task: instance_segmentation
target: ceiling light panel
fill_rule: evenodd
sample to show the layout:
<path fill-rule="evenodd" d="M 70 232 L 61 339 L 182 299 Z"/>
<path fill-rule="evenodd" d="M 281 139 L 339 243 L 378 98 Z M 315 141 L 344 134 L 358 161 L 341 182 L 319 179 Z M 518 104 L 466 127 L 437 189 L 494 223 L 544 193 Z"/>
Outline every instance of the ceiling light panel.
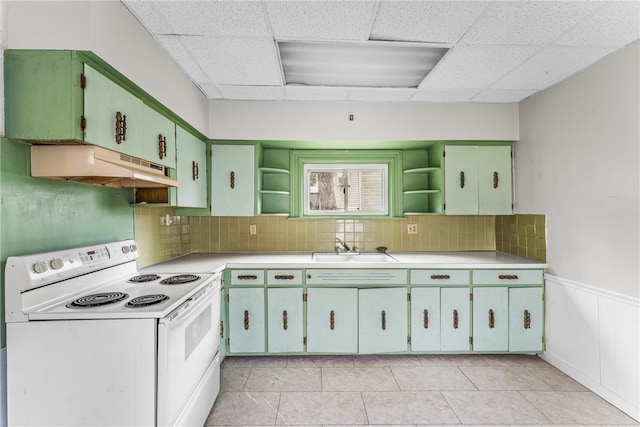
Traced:
<path fill-rule="evenodd" d="M 421 85 L 419 89 L 453 89 L 482 88 L 487 87 L 507 74 L 541 49 L 537 47 L 504 47 L 500 46 L 486 47 L 464 46 L 454 48 L 427 77 Z"/>
<path fill-rule="evenodd" d="M 276 39 L 317 40 L 365 40 L 369 39 L 371 24 L 376 5 L 375 1 L 267 1 L 266 4 L 273 34 Z"/>
<path fill-rule="evenodd" d="M 599 7 L 600 3 L 585 1 L 504 1 L 493 2 L 490 6 L 470 29 L 461 41 L 462 44 L 491 45 L 542 45 L 548 43 L 560 36 L 568 29 L 580 22 Z"/>
<path fill-rule="evenodd" d="M 640 38 L 640 2 L 634 1 L 613 1 L 601 6 L 597 11 L 561 37 L 552 43 L 558 45 L 617 47 L 624 46 Z"/>
<path fill-rule="evenodd" d="M 492 88 L 501 89 L 535 89 L 540 90 L 550 86 L 587 67 L 611 52 L 613 48 L 590 48 L 568 47 L 550 47 L 544 49 L 493 85 Z"/>
<path fill-rule="evenodd" d="M 157 12 L 163 16 L 166 21 L 170 22 L 170 33 L 184 35 L 221 36 L 271 36 L 260 2 L 250 1 L 154 1 L 153 3 Z"/>
<path fill-rule="evenodd" d="M 227 85 L 240 85 L 269 86 L 282 85 L 280 69 L 277 59 L 277 54 L 272 38 L 228 38 L 206 37 L 182 37 L 181 41 L 190 52 L 213 83 Z"/>
<path fill-rule="evenodd" d="M 447 48 L 415 43 L 388 43 L 376 42 L 346 43 L 282 41 L 278 43 L 285 82 L 288 85 L 294 84 L 320 86 L 373 87 L 416 87 L 442 57 L 446 53 Z"/>
<path fill-rule="evenodd" d="M 446 43 L 456 43 L 476 20 L 487 6 L 485 2 L 427 2 L 405 1 L 397 2 L 381 2 L 369 37 L 373 40 L 389 40 L 422 41 Z"/>

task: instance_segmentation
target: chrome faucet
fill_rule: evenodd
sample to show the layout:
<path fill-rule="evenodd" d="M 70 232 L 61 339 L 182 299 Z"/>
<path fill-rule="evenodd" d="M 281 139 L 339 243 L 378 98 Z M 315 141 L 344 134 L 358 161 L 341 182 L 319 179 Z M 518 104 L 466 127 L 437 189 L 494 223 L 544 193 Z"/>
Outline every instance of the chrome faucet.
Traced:
<path fill-rule="evenodd" d="M 352 251 L 350 247 L 342 240 L 340 238 L 336 237 L 336 240 L 339 244 L 339 246 L 336 246 L 336 252 L 339 252 L 341 247 L 343 251 L 347 252 L 351 252 Z"/>

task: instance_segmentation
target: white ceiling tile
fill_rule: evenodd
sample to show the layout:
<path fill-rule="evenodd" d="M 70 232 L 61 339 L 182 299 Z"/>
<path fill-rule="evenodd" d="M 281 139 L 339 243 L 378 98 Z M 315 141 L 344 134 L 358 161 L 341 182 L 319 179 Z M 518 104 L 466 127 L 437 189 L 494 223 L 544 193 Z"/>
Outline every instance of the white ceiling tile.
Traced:
<path fill-rule="evenodd" d="M 486 2 L 413 1 L 401 1 L 399 2 L 381 2 L 371 33 L 371 39 L 382 40 L 392 40 L 417 41 L 443 43 L 456 43 L 467 30 L 469 26 L 473 24 L 487 6 Z"/>
<path fill-rule="evenodd" d="M 487 47 L 463 46 L 452 49 L 428 75 L 420 85 L 419 89 L 449 89 L 482 88 L 486 87 L 497 81 L 541 49 L 537 47 L 509 47 L 499 46 Z"/>
<path fill-rule="evenodd" d="M 202 84 L 210 81 L 209 79 L 200 67 L 198 63 L 197 64 L 182 44 L 179 37 L 175 36 L 160 36 L 156 38 L 163 47 L 174 59 L 182 69 L 191 79 L 191 80 L 197 84 Z"/>
<path fill-rule="evenodd" d="M 597 2 L 585 1 L 498 1 L 491 4 L 460 42 L 464 44 L 489 45 L 540 45 L 545 44 L 555 39 L 580 22 L 592 12 L 601 5 Z"/>
<path fill-rule="evenodd" d="M 171 28 L 168 21 L 163 18 L 162 15 L 157 12 L 154 7 L 155 2 L 151 1 L 131 0 L 122 0 L 125 5 L 143 25 L 149 31 L 153 34 L 161 34 L 169 32 Z"/>
<path fill-rule="evenodd" d="M 536 90 L 499 90 L 489 89 L 481 92 L 472 98 L 470 102 L 495 103 L 516 103 L 521 101 L 536 92 Z"/>
<path fill-rule="evenodd" d="M 554 45 L 595 46 L 607 46 L 622 47 L 640 38 L 640 2 L 636 1 L 615 1 L 606 3 L 593 14 L 568 32 L 553 42 Z"/>
<path fill-rule="evenodd" d="M 169 22 L 171 34 L 217 36 L 271 36 L 260 2 L 252 1 L 210 1 L 200 0 L 174 1 L 153 1 L 155 10 Z"/>
<path fill-rule="evenodd" d="M 349 90 L 348 100 L 367 101 L 379 101 L 383 102 L 388 101 L 392 101 L 396 102 L 401 101 L 408 101 L 417 90 L 412 88 L 368 88 L 354 87 Z"/>
<path fill-rule="evenodd" d="M 610 53 L 615 48 L 591 48 L 569 47 L 547 47 L 538 53 L 491 86 L 494 89 L 535 89 L 540 90 L 550 86 L 583 69 Z"/>
<path fill-rule="evenodd" d="M 217 87 L 224 98 L 228 99 L 247 100 L 283 100 L 285 96 L 284 86 L 242 86 L 222 85 Z"/>
<path fill-rule="evenodd" d="M 350 88 L 346 87 L 322 87 L 308 86 L 286 85 L 285 88 L 287 100 L 347 100 L 349 95 Z"/>
<path fill-rule="evenodd" d="M 267 1 L 268 12 L 274 37 L 278 39 L 299 40 L 368 40 L 376 2 L 372 1 L 315 1 Z"/>
<path fill-rule="evenodd" d="M 213 99 L 224 99 L 224 98 L 222 94 L 215 85 L 207 83 L 208 84 L 203 84 L 199 86 L 201 90 L 208 98 Z"/>
<path fill-rule="evenodd" d="M 469 102 L 476 94 L 483 89 L 476 89 L 470 88 L 464 89 L 451 89 L 447 90 L 429 89 L 418 89 L 410 101 L 442 102 Z"/>
<path fill-rule="evenodd" d="M 192 54 L 193 58 L 199 63 L 204 71 L 213 83 L 224 85 L 242 85 L 273 86 L 282 85 L 282 78 L 275 48 L 274 40 L 267 38 L 226 38 L 204 37 L 182 37 L 181 41 Z"/>

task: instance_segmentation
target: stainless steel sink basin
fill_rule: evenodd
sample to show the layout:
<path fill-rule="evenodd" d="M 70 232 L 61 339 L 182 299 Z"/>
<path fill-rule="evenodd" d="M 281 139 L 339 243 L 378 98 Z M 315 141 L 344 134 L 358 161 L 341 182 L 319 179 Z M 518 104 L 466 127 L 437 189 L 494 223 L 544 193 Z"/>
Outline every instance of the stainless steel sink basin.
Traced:
<path fill-rule="evenodd" d="M 398 262 L 395 258 L 385 253 L 339 253 L 332 252 L 328 253 L 312 253 L 312 260 L 316 262 L 339 263 L 368 263 L 391 262 Z"/>

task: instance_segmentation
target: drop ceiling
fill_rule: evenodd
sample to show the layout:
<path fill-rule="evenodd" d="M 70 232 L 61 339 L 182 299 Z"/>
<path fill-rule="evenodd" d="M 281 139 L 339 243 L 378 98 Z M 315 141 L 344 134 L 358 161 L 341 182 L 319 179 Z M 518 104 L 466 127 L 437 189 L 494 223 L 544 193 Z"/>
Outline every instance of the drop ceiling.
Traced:
<path fill-rule="evenodd" d="M 566 78 L 640 38 L 640 1 L 329 1 L 221 0 L 196 1 L 122 0 L 127 7 L 208 98 L 224 100 L 327 100 L 508 103 L 517 102 Z M 298 41 L 334 41 L 338 42 L 395 41 L 438 43 L 450 47 L 444 57 L 416 88 L 323 87 L 285 84 L 276 43 L 281 40 Z"/>

